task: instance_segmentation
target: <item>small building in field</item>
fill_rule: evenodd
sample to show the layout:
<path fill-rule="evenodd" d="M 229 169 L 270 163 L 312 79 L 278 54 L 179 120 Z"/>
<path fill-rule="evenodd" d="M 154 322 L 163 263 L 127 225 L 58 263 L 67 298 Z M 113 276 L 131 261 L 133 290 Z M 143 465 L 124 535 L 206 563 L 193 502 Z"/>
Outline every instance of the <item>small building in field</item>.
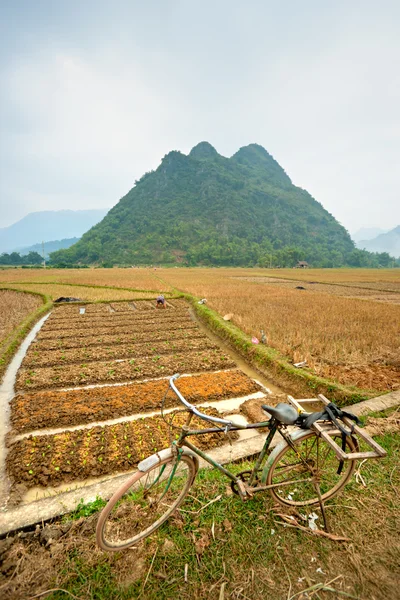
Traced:
<path fill-rule="evenodd" d="M 295 268 L 308 268 L 309 266 L 308 262 L 304 261 L 298 261 L 298 262 Z"/>

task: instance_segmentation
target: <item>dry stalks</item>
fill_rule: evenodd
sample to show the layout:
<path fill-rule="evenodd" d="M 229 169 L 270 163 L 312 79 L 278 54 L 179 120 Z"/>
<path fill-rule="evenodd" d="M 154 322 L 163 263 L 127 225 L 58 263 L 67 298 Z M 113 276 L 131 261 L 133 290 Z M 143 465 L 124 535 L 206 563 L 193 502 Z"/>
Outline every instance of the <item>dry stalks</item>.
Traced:
<path fill-rule="evenodd" d="M 60 284 L 20 283 L 12 283 L 12 287 L 16 289 L 40 292 L 49 296 L 54 300 L 62 296 L 67 297 L 76 297 L 84 301 L 112 300 L 125 300 L 141 298 L 145 298 L 154 299 L 155 294 L 148 292 L 138 292 L 105 288 L 76 286 Z"/>
<path fill-rule="evenodd" d="M 40 298 L 29 294 L 24 294 L 0 289 L 0 346 L 12 332 L 14 328 L 32 312 L 41 305 L 42 302 Z"/>

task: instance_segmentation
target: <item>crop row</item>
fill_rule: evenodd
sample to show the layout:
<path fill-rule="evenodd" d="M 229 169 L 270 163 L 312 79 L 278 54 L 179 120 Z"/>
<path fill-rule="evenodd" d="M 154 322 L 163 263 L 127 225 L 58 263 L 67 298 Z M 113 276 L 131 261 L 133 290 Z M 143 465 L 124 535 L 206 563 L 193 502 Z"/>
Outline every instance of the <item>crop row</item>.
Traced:
<path fill-rule="evenodd" d="M 175 321 L 161 322 L 160 320 L 150 321 L 145 323 L 127 322 L 123 324 L 118 324 L 111 326 L 83 327 L 80 329 L 64 329 L 60 331 L 38 331 L 37 339 L 52 339 L 57 338 L 61 339 L 71 337 L 85 337 L 95 335 L 99 335 L 122 332 L 121 333 L 151 332 L 174 329 L 184 329 L 193 327 L 193 321 L 189 318 Z"/>
<path fill-rule="evenodd" d="M 23 483 L 29 487 L 36 485 L 48 486 L 70 481 L 127 471 L 134 468 L 140 460 L 151 454 L 168 446 L 171 438 L 177 436 L 175 427 L 181 426 L 186 421 L 187 413 L 182 410 L 172 415 L 167 415 L 166 420 L 173 423 L 174 429 L 161 416 L 150 417 L 103 427 L 98 426 L 88 429 L 66 432 L 54 435 L 31 436 L 14 443 L 9 450 L 7 458 L 7 471 L 13 483 Z M 226 441 L 226 436 L 219 434 L 205 434 L 195 440 L 200 448 L 210 448 L 220 445 Z M 194 418 L 192 424 L 194 428 L 204 428 L 205 422 Z M 204 411 L 217 416 L 219 412 L 211 408 Z M 235 434 L 231 433 L 231 440 Z"/>
<path fill-rule="evenodd" d="M 100 335 L 91 334 L 87 336 L 78 338 L 70 337 L 61 339 L 57 338 L 51 339 L 36 339 L 28 352 L 45 351 L 49 350 L 73 348 L 83 348 L 97 346 L 107 346 L 120 344 L 139 343 L 163 341 L 169 341 L 179 339 L 200 338 L 204 337 L 204 333 L 197 326 L 193 321 L 191 328 L 154 331 L 147 331 L 140 333 L 114 333 L 116 332 Z"/>
<path fill-rule="evenodd" d="M 132 323 L 137 323 L 138 325 L 150 323 L 173 323 L 190 319 L 188 311 L 181 310 L 167 312 L 161 310 L 156 313 L 146 314 L 141 313 L 133 314 L 123 312 L 105 315 L 88 315 L 84 314 L 67 320 L 62 319 L 53 319 L 51 315 L 41 328 L 41 332 L 71 330 L 92 327 L 114 327 Z"/>
<path fill-rule="evenodd" d="M 179 315 L 188 314 L 188 308 L 179 308 L 174 309 L 162 310 L 161 309 L 153 312 L 129 310 L 119 310 L 114 312 L 108 311 L 104 313 L 92 313 L 88 312 L 82 313 L 78 312 L 71 315 L 59 315 L 57 310 L 53 310 L 46 324 L 52 322 L 57 325 L 62 324 L 68 324 L 85 320 L 105 320 L 116 319 L 120 317 L 130 318 L 136 320 L 144 320 L 156 317 L 159 319 L 168 318 Z"/>
<path fill-rule="evenodd" d="M 125 382 L 139 379 L 169 376 L 177 372 L 186 373 L 191 373 L 231 368 L 236 364 L 219 349 L 211 350 L 176 353 L 172 355 L 156 355 L 150 357 L 111 361 L 102 361 L 69 365 L 61 365 L 31 369 L 21 368 L 18 372 L 16 386 L 16 390 L 40 389 L 91 384 L 98 383 Z"/>
<path fill-rule="evenodd" d="M 163 379 L 118 386 L 89 388 L 73 390 L 44 391 L 17 395 L 11 402 L 11 421 L 14 433 L 19 433 L 49 427 L 58 427 L 82 424 L 126 416 L 153 410 L 160 408 L 162 399 L 168 390 L 168 380 Z M 177 382 L 178 389 L 191 404 L 239 397 L 260 391 L 259 385 L 239 370 L 231 370 L 184 377 Z M 170 408 L 179 405 L 179 401 L 170 389 L 164 401 L 164 408 Z"/>
<path fill-rule="evenodd" d="M 167 340 L 159 342 L 148 342 L 136 344 L 121 344 L 108 346 L 104 345 L 100 346 L 83 348 L 48 350 L 39 350 L 33 347 L 31 352 L 28 353 L 23 361 L 22 366 L 28 368 L 32 368 L 103 360 L 144 357 L 165 354 L 173 354 L 177 352 L 198 350 L 215 349 L 217 346 L 204 335 L 199 338 L 192 338 L 169 341 Z"/>

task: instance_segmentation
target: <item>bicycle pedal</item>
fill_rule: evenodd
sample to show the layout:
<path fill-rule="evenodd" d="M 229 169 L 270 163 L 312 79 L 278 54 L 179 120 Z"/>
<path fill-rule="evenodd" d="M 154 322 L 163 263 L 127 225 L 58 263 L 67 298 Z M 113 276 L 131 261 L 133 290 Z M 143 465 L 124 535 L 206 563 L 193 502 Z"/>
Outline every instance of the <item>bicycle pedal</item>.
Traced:
<path fill-rule="evenodd" d="M 245 501 L 245 500 L 249 499 L 252 495 L 248 490 L 246 487 L 244 482 L 240 480 L 238 480 L 237 483 L 237 485 L 240 497 Z"/>

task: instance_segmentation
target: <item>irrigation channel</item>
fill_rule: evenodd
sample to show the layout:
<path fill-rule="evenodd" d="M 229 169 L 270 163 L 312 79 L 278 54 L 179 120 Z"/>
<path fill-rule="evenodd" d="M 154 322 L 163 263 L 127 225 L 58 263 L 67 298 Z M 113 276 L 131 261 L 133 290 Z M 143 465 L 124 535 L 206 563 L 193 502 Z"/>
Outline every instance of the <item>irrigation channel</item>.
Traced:
<path fill-rule="evenodd" d="M 25 339 L 9 366 L 0 389 L 0 409 L 2 413 L 0 436 L 0 534 L 72 511 L 81 499 L 87 501 L 110 496 L 143 457 L 168 445 L 170 427 L 160 417 L 161 401 L 168 387 L 168 378 L 175 372 L 183 373 L 177 384 L 189 401 L 214 415 L 223 415 L 243 424 L 260 419 L 260 403 L 266 399 L 272 404 L 283 399 L 283 393 L 247 364 L 194 317 L 187 303 L 180 299 L 168 300 L 167 310 L 157 310 L 150 301 L 121 302 L 110 307 L 106 304 L 68 305 L 56 307 L 38 322 Z M 258 451 L 266 437 L 256 429 L 229 436 L 207 435 L 204 445 L 221 462 L 236 460 Z M 177 413 L 179 402 L 170 392 L 165 401 L 165 419 L 174 416 L 174 424 L 183 419 L 183 413 Z"/>

